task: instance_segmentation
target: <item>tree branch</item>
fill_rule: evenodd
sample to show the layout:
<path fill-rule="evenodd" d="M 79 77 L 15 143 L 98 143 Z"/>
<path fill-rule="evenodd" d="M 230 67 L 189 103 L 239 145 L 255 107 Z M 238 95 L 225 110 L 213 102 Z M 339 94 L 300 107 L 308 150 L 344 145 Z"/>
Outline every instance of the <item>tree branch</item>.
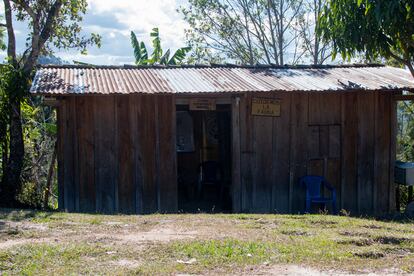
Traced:
<path fill-rule="evenodd" d="M 32 40 L 33 39 L 39 40 L 35 43 L 32 43 L 32 49 L 29 55 L 27 60 L 24 65 L 23 69 L 25 73 L 30 73 L 35 65 L 37 59 L 39 55 L 41 50 L 51 35 L 53 31 L 54 23 L 60 12 L 61 8 L 63 4 L 63 0 L 56 0 L 54 4 L 51 7 L 49 11 L 43 28 L 40 33 L 38 37 L 33 36 Z"/>
<path fill-rule="evenodd" d="M 410 61 L 405 59 L 401 57 L 396 54 L 395 54 L 391 51 L 390 50 L 389 55 L 398 61 L 406 65 L 410 71 L 410 72 L 414 78 L 414 68 Z"/>
<path fill-rule="evenodd" d="M 13 27 L 12 12 L 11 6 L 9 0 L 3 0 L 5 9 L 5 15 L 6 23 L 8 38 L 7 54 L 9 58 L 11 58 L 13 64 L 16 64 L 16 43 L 14 31 Z"/>
<path fill-rule="evenodd" d="M 29 15 L 34 20 L 36 18 L 36 14 L 32 8 L 29 5 L 26 1 L 22 0 L 9 0 L 15 4 L 21 6 Z"/>

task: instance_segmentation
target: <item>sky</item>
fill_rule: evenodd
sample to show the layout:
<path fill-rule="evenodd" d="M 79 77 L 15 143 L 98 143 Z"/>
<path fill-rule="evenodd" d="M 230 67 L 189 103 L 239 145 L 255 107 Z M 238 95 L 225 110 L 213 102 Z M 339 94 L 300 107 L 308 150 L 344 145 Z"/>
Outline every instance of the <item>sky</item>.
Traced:
<path fill-rule="evenodd" d="M 173 50 L 180 47 L 185 46 L 185 42 L 184 31 L 187 26 L 177 9 L 181 6 L 186 4 L 185 0 L 88 0 L 88 11 L 82 23 L 84 33 L 99 33 L 102 37 L 102 47 L 98 48 L 94 46 L 88 48 L 88 55 L 83 55 L 75 51 L 56 51 L 55 55 L 67 61 L 72 62 L 73 60 L 100 65 L 120 65 L 134 63 L 133 52 L 130 42 L 130 31 L 134 31 L 139 40 L 143 40 L 147 45 L 150 45 L 150 39 L 149 35 L 152 28 L 159 26 L 163 49 L 171 48 Z M 15 22 L 15 30 L 18 49 L 22 51 L 27 34 L 27 30 L 24 23 Z M 2 60 L 6 54 L 0 52 L 0 57 Z M 0 5 L 0 11 L 5 10 Z"/>

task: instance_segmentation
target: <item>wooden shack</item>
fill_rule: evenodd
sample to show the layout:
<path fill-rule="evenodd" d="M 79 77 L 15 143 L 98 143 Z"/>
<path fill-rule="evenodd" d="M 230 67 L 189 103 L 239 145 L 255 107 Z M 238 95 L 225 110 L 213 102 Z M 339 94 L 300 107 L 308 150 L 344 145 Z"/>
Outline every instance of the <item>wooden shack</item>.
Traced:
<path fill-rule="evenodd" d="M 395 210 L 394 166 L 396 137 L 396 98 L 403 97 L 405 92 L 414 90 L 414 79 L 403 69 L 379 66 L 311 66 L 291 67 L 257 66 L 209 66 L 156 67 L 110 66 L 93 67 L 83 66 L 46 66 L 38 69 L 30 93 L 41 95 L 56 105 L 58 120 L 58 168 L 59 208 L 72 212 L 129 213 L 179 212 L 203 210 L 264 213 L 302 213 L 305 205 L 305 190 L 297 181 L 304 175 L 324 175 L 336 189 L 338 196 L 338 207 L 354 214 L 383 214 Z M 206 189 L 206 195 L 200 195 L 197 189 L 201 162 L 213 160 L 220 164 L 222 182 L 220 192 Z M 213 199 L 209 204 L 200 206 L 205 199 Z"/>

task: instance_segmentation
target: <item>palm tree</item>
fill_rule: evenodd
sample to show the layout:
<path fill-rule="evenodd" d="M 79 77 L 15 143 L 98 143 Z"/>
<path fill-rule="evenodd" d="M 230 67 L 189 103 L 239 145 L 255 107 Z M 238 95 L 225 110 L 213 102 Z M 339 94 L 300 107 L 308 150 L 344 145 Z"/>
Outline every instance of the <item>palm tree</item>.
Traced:
<path fill-rule="evenodd" d="M 155 64 L 168 65 L 173 65 L 182 64 L 187 54 L 191 49 L 190 47 L 184 47 L 180 48 L 170 57 L 171 52 L 169 48 L 164 54 L 161 45 L 161 41 L 158 28 L 153 28 L 149 36 L 153 38 L 152 43 L 154 49 L 151 55 L 149 56 L 146 46 L 144 42 L 139 42 L 134 32 L 131 30 L 131 42 L 134 52 L 135 61 L 136 65 L 151 65 Z"/>

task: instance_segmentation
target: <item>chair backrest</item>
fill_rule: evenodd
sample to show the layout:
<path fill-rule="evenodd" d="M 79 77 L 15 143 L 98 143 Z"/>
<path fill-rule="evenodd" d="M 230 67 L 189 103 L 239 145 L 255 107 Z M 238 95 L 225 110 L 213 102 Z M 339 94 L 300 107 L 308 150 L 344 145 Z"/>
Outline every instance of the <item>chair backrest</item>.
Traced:
<path fill-rule="evenodd" d="M 325 178 L 321 176 L 309 175 L 305 176 L 300 179 L 300 183 L 306 187 L 307 191 L 307 196 L 313 198 L 317 197 L 321 197 L 321 190 L 322 184 L 323 186 L 325 182 Z"/>
<path fill-rule="evenodd" d="M 218 162 L 214 161 L 205 161 L 200 164 L 200 170 L 201 178 L 200 176 L 201 181 L 206 182 L 216 182 L 220 181 L 220 166 Z"/>

